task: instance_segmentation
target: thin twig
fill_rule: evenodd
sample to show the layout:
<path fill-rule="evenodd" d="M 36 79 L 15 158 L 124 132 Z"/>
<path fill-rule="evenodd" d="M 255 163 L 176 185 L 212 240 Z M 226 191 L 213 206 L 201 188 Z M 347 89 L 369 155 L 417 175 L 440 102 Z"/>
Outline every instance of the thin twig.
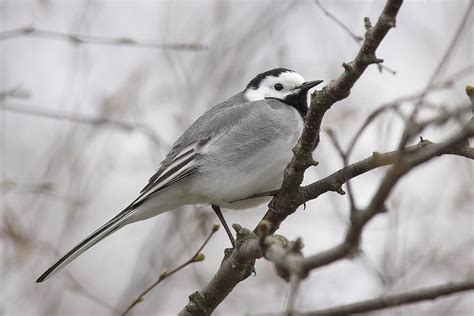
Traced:
<path fill-rule="evenodd" d="M 341 146 L 334 132 L 330 129 L 326 129 L 326 133 L 327 133 L 332 143 L 341 157 L 343 164 L 343 168 L 347 168 L 349 164 L 347 152 L 344 151 Z M 357 207 L 353 193 L 353 192 L 350 181 L 349 179 L 346 183 L 348 193 L 348 197 L 350 205 L 350 209 L 351 213 L 354 213 L 357 209 Z M 339 188 L 340 191 L 337 193 L 344 194 L 342 188 Z"/>
<path fill-rule="evenodd" d="M 66 281 L 70 290 L 75 292 L 87 298 L 106 309 L 115 314 L 119 312 L 115 307 L 106 302 L 98 296 L 85 286 L 80 283 L 69 271 L 65 271 Z"/>
<path fill-rule="evenodd" d="M 307 257 L 303 262 L 304 267 L 308 271 L 327 265 L 331 263 L 349 256 L 358 250 L 361 235 L 366 224 L 377 215 L 386 211 L 384 206 L 385 202 L 400 179 L 410 171 L 421 164 L 426 162 L 463 144 L 469 139 L 474 137 L 474 121 L 469 121 L 461 130 L 446 141 L 429 147 L 413 156 L 402 156 L 399 151 L 394 164 L 385 175 L 369 204 L 365 209 L 358 211 L 355 215 L 350 218 L 351 222 L 343 242 L 336 246 L 313 256 Z"/>
<path fill-rule="evenodd" d="M 338 25 L 359 45 L 361 45 L 364 39 L 364 37 L 357 35 L 346 25 L 339 19 L 333 14 L 326 9 L 321 3 L 319 0 L 315 0 L 316 5 L 323 11 L 323 13 L 331 19 Z M 396 71 L 388 67 L 383 64 L 378 64 L 377 66 L 378 66 L 380 71 L 383 69 L 394 75 L 396 74 Z M 370 21 L 368 18 L 365 19 L 366 23 L 365 22 L 367 31 L 371 28 Z"/>
<path fill-rule="evenodd" d="M 290 291 L 286 307 L 286 315 L 292 315 L 294 312 L 296 304 L 296 300 L 301 281 L 300 277 L 296 274 L 291 274 L 290 277 Z"/>
<path fill-rule="evenodd" d="M 362 42 L 364 38 L 361 36 L 357 35 L 347 26 L 340 20 L 334 15 L 330 12 L 321 4 L 319 0 L 315 0 L 316 5 L 323 11 L 323 13 L 331 19 L 338 25 L 347 32 L 350 36 L 356 43 L 360 45 Z"/>
<path fill-rule="evenodd" d="M 154 131 L 151 127 L 143 123 L 131 123 L 108 118 L 106 117 L 98 117 L 80 114 L 73 114 L 56 111 L 52 111 L 44 108 L 44 107 L 29 105 L 21 103 L 15 103 L 10 102 L 0 105 L 0 110 L 17 113 L 24 115 L 28 115 L 63 121 L 68 121 L 76 123 L 90 125 L 94 127 L 100 127 L 106 125 L 117 128 L 124 131 L 130 131 L 135 130 L 140 132 L 146 136 L 153 144 L 159 147 L 163 146 L 165 143 Z"/>
<path fill-rule="evenodd" d="M 471 1 L 468 5 L 463 17 L 457 28 L 457 29 L 446 50 L 436 68 L 429 80 L 424 91 L 421 96 L 410 115 L 407 125 L 400 140 L 398 147 L 401 151 L 409 141 L 414 135 L 410 129 L 410 123 L 415 121 L 418 114 L 423 104 L 425 98 L 431 89 L 436 86 L 435 82 L 447 65 L 460 39 L 462 34 L 466 30 L 470 20 L 469 18 L 474 7 L 474 1 Z"/>
<path fill-rule="evenodd" d="M 187 51 L 198 51 L 207 49 L 207 46 L 196 42 L 190 43 L 163 43 L 147 40 L 136 40 L 130 37 L 112 37 L 94 36 L 60 32 L 51 30 L 39 29 L 32 26 L 27 26 L 0 32 L 0 41 L 2 41 L 25 36 L 64 41 L 74 45 L 89 44 L 95 45 L 116 46 L 159 49 L 165 49 Z"/>
<path fill-rule="evenodd" d="M 410 304 L 417 303 L 428 300 L 434 300 L 441 297 L 451 295 L 462 292 L 474 290 L 474 280 L 452 283 L 413 290 L 398 294 L 384 295 L 380 297 L 368 300 L 334 307 L 296 314 L 302 316 L 318 316 L 323 315 L 327 316 L 334 315 L 348 315 L 366 313 L 378 310 Z"/>
<path fill-rule="evenodd" d="M 378 106 L 376 110 L 369 114 L 367 118 L 361 126 L 357 131 L 352 138 L 346 151 L 346 154 L 349 159 L 357 142 L 362 134 L 369 125 L 377 118 L 384 113 L 391 110 L 396 110 L 400 107 L 406 102 L 411 101 L 416 101 L 423 97 L 425 91 L 421 91 L 410 95 L 399 97 L 392 101 L 379 106 Z M 453 79 L 449 79 L 444 82 L 435 88 L 430 91 L 432 92 L 439 90 L 453 87 Z"/>
<path fill-rule="evenodd" d="M 349 180 L 377 168 L 394 164 L 399 158 L 400 153 L 397 149 L 393 151 L 384 153 L 375 152 L 370 156 L 357 162 L 353 163 L 348 166 L 337 171 L 326 177 L 308 185 L 304 186 L 300 189 L 300 199 L 299 203 L 303 203 L 312 200 L 329 191 L 337 191 L 345 183 Z M 405 154 L 405 159 L 408 159 L 430 149 L 431 146 L 440 146 L 425 139 L 417 145 L 407 147 Z M 448 154 L 460 156 L 470 159 L 474 159 L 474 148 L 467 146 L 463 146 L 459 147 L 455 147 L 445 151 L 443 154 Z"/>
<path fill-rule="evenodd" d="M 126 315 L 132 308 L 144 300 L 144 296 L 164 280 L 187 266 L 193 263 L 203 261 L 205 258 L 203 253 L 200 253 L 207 244 L 213 235 L 218 231 L 220 227 L 218 224 L 213 224 L 211 231 L 208 236 L 203 243 L 193 255 L 192 257 L 182 264 L 170 271 L 164 270 L 160 273 L 159 278 L 142 292 L 136 298 L 127 308 L 121 315 Z"/>

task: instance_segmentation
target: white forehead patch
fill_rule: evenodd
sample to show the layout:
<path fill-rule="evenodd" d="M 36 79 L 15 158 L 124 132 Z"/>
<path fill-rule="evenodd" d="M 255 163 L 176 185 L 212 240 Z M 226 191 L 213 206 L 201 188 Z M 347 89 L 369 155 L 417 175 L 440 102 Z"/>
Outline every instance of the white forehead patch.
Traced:
<path fill-rule="evenodd" d="M 288 71 L 279 74 L 279 76 L 268 76 L 262 80 L 257 88 L 253 87 L 249 88 L 245 91 L 245 96 L 249 101 L 253 101 L 262 100 L 269 97 L 283 100 L 287 96 L 295 92 L 292 90 L 305 82 L 304 78 L 299 74 L 295 72 Z M 276 90 L 275 87 L 276 84 L 281 84 L 284 88 L 281 90 Z"/>

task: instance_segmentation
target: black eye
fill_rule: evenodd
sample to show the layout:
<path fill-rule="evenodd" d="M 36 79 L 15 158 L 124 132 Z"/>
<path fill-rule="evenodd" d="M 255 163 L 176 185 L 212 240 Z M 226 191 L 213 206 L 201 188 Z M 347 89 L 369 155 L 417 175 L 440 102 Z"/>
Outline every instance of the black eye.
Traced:
<path fill-rule="evenodd" d="M 278 91 L 281 91 L 283 89 L 283 85 L 279 83 L 278 83 L 274 85 L 274 89 Z"/>

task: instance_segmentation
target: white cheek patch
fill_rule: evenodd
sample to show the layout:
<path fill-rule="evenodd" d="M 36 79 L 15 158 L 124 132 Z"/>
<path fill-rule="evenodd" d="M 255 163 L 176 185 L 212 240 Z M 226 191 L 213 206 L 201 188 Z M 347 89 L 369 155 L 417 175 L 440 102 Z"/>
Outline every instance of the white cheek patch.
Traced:
<path fill-rule="evenodd" d="M 304 83 L 304 78 L 300 75 L 294 72 L 285 72 L 276 77 L 268 77 L 263 80 L 260 84 L 258 88 L 249 88 L 245 93 L 245 97 L 250 101 L 255 101 L 262 100 L 266 98 L 274 98 L 283 100 L 287 96 L 295 92 L 290 90 Z M 282 84 L 285 88 L 281 91 L 274 90 L 274 85 L 278 83 Z"/>

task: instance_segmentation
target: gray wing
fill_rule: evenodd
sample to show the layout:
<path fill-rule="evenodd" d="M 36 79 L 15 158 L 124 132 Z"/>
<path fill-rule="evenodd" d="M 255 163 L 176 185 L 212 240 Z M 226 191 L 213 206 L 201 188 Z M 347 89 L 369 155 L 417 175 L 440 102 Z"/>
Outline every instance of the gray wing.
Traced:
<path fill-rule="evenodd" d="M 196 151 L 207 143 L 215 136 L 224 133 L 239 121 L 250 115 L 253 102 L 247 102 L 243 93 L 239 93 L 228 100 L 213 107 L 196 120 L 173 145 L 170 151 L 162 162 L 159 169 L 149 180 L 148 184 L 141 190 L 140 195 L 133 203 L 136 207 L 151 196 L 177 182 L 193 174 L 197 171 L 197 161 L 198 155 Z"/>
<path fill-rule="evenodd" d="M 181 136 L 163 162 L 157 172 L 150 180 L 148 184 L 142 191 L 140 195 L 131 205 L 89 236 L 70 251 L 38 278 L 37 282 L 42 282 L 68 264 L 85 251 L 106 237 L 125 225 L 127 218 L 133 214 L 135 208 L 152 195 L 196 172 L 199 159 L 198 149 L 214 139 L 218 141 L 218 136 L 223 136 L 217 144 L 218 150 L 214 150 L 212 154 L 218 156 L 220 161 L 229 162 L 230 166 L 238 159 L 242 158 L 271 143 L 276 137 L 287 136 L 292 122 L 284 119 L 289 114 L 289 107 L 277 100 L 264 100 L 252 102 L 236 102 L 231 99 L 211 109 L 202 116 Z M 231 157 L 236 154 L 240 153 L 240 157 Z M 278 114 L 271 109 L 279 109 Z"/>

